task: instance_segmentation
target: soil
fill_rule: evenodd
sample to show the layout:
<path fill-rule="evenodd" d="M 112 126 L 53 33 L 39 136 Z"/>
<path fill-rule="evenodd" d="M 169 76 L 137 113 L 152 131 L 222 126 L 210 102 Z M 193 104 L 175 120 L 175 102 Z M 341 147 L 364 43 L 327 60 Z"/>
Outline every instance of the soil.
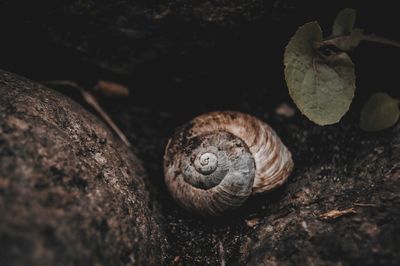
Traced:
<path fill-rule="evenodd" d="M 55 16 L 60 17 L 54 24 L 54 17 L 46 17 L 33 26 L 15 19 L 10 20 L 25 34 L 16 36 L 14 29 L 5 32 L 15 33 L 4 43 L 1 54 L 4 59 L 0 66 L 36 80 L 68 79 L 90 88 L 100 79 L 112 80 L 129 86 L 131 94 L 125 98 L 97 96 L 101 104 L 127 135 L 147 171 L 149 188 L 152 199 L 160 208 L 168 246 L 165 265 L 261 265 L 398 265 L 400 261 L 399 237 L 400 233 L 400 124 L 378 133 L 364 133 L 358 127 L 360 108 L 373 92 L 384 91 L 399 99 L 398 69 L 391 67 L 400 57 L 399 49 L 373 44 L 363 44 L 350 54 L 356 66 L 357 86 L 355 98 L 349 111 L 338 124 L 324 127 L 317 126 L 301 115 L 288 95 L 283 75 L 282 56 L 285 45 L 298 26 L 316 19 L 328 30 L 337 11 L 347 6 L 343 0 L 328 4 L 316 1 L 277 1 L 268 5 L 262 1 L 204 1 L 203 5 L 195 1 L 170 1 L 168 19 L 156 21 L 145 14 L 163 14 L 164 7 L 159 1 L 137 2 L 132 10 L 122 15 L 122 23 L 116 20 L 118 12 L 117 5 L 124 5 L 123 1 L 116 1 L 109 6 L 102 2 L 89 1 L 93 5 L 85 8 L 69 9 L 70 4 L 38 9 L 34 3 L 32 8 L 41 14 L 48 10 Z M 175 128 L 185 123 L 198 114 L 216 110 L 234 110 L 252 114 L 270 124 L 293 153 L 295 169 L 286 185 L 268 194 L 252 198 L 237 211 L 218 219 L 205 219 L 183 211 L 171 198 L 163 181 L 162 158 L 165 145 Z M 399 40 L 400 36 L 392 29 L 398 19 L 397 9 L 387 4 L 353 3 L 359 14 L 357 24 L 371 32 Z M 324 220 L 319 216 L 333 210 L 345 210 L 351 208 L 353 212 L 334 219 Z M 115 29 L 122 24 L 134 35 L 134 40 L 115 37 Z M 279 115 L 275 109 L 284 103 L 295 109 L 295 114 L 289 118 Z M 73 89 L 59 86 L 55 88 L 72 97 L 90 109 Z M 104 24 L 108 46 L 96 39 Z M 60 20 L 70 21 L 78 17 L 79 21 L 65 28 Z M 214 13 L 213 19 L 208 18 L 211 9 Z M 103 13 L 92 12 L 102 7 Z M 70 1 L 76 4 L 84 1 Z"/>

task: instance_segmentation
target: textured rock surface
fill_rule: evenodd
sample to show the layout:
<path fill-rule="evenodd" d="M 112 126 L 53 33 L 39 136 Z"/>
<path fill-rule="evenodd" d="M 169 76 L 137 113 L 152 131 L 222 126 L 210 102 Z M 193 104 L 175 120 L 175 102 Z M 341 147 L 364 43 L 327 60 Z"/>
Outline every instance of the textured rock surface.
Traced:
<path fill-rule="evenodd" d="M 159 265 L 162 257 L 162 237 L 143 181 L 144 171 L 139 161 L 120 142 L 116 141 L 108 129 L 92 115 L 74 102 L 63 96 L 33 82 L 6 72 L 0 71 L 0 265 L 128 265 L 132 264 L 143 265 L 148 264 Z"/>
<path fill-rule="evenodd" d="M 319 148 L 306 141 L 305 145 L 311 145 L 320 154 L 327 155 L 305 159 L 304 153 L 307 149 L 301 150 L 296 148 L 299 167 L 277 203 L 269 205 L 267 213 L 251 231 L 247 233 L 241 246 L 241 264 L 256 265 L 266 262 L 277 265 L 293 264 L 310 265 L 397 265 L 400 261 L 400 190 L 400 124 L 397 127 L 375 135 L 360 135 L 344 130 L 342 138 L 338 139 L 333 134 L 334 143 L 325 142 L 325 148 Z M 334 210 L 343 210 L 353 209 L 350 213 L 337 218 L 324 219 L 323 215 Z M 312 165 L 305 165 L 306 160 L 314 159 Z"/>

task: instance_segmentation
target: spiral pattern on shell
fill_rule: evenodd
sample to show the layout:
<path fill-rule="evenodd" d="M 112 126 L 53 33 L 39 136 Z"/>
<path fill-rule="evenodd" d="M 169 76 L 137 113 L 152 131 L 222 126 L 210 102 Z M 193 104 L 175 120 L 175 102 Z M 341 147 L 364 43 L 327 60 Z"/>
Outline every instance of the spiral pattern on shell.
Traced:
<path fill-rule="evenodd" d="M 227 112 L 214 112 L 201 115 L 195 118 L 187 124 L 178 129 L 168 142 L 164 156 L 164 169 L 165 181 L 169 190 L 177 202 L 187 209 L 203 215 L 211 215 L 218 216 L 243 204 L 251 194 L 266 192 L 283 184 L 293 169 L 291 154 L 270 126 L 255 117 L 242 113 L 225 111 Z"/>

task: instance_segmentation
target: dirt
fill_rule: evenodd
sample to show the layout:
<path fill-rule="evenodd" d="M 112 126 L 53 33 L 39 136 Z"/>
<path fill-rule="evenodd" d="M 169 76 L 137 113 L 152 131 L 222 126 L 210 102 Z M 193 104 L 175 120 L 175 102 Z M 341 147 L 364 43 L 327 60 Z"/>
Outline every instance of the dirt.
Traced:
<path fill-rule="evenodd" d="M 170 12 L 164 12 L 165 5 L 159 1 L 144 2 L 138 1 L 121 16 L 120 9 L 124 1 L 115 1 L 111 4 L 101 1 L 88 1 L 92 6 L 71 9 L 70 3 L 59 6 L 55 3 L 46 8 L 31 7 L 36 11 L 16 14 L 17 19 L 25 15 L 40 23 L 27 25 L 24 20 L 12 19 L 23 34 L 16 35 L 14 30 L 6 29 L 12 36 L 2 44 L 3 67 L 36 80 L 63 79 L 73 80 L 90 89 L 100 79 L 112 80 L 129 86 L 131 95 L 125 98 L 97 96 L 102 105 L 127 135 L 148 173 L 147 185 L 153 201 L 159 205 L 163 219 L 162 223 L 168 244 L 165 265 L 244 265 L 274 264 L 282 265 L 398 265 L 400 261 L 399 239 L 400 229 L 399 124 L 392 128 L 378 133 L 364 133 L 358 127 L 360 110 L 363 104 L 373 92 L 384 91 L 399 99 L 398 69 L 391 67 L 400 57 L 400 52 L 394 48 L 372 44 L 363 44 L 350 54 L 356 66 L 357 82 L 356 94 L 350 110 L 337 125 L 319 127 L 301 115 L 289 97 L 283 75 L 282 57 L 285 45 L 298 26 L 308 21 L 319 20 L 327 35 L 336 12 L 346 6 L 344 0 L 328 4 L 318 1 L 277 1 L 268 5 L 262 1 L 203 1 L 168 1 Z M 252 114 L 270 124 L 293 153 L 295 169 L 286 185 L 268 194 L 250 199 L 242 208 L 220 219 L 205 219 L 185 212 L 173 201 L 164 184 L 162 169 L 162 157 L 165 145 L 175 128 L 182 125 L 198 114 L 217 110 L 234 110 Z M 400 36 L 392 28 L 398 18 L 397 9 L 389 4 L 353 3 L 359 13 L 356 24 L 370 32 L 399 40 Z M 345 210 L 353 207 L 355 212 L 330 220 L 324 220 L 319 216 L 333 210 Z M 277 114 L 276 110 L 283 102 L 295 110 L 294 116 L 288 117 Z M 57 88 L 89 108 L 71 88 Z M 136 36 L 121 37 L 124 33 L 116 30 L 122 25 Z M 66 27 L 61 21 L 75 21 Z M 75 7 L 84 1 L 72 1 Z"/>

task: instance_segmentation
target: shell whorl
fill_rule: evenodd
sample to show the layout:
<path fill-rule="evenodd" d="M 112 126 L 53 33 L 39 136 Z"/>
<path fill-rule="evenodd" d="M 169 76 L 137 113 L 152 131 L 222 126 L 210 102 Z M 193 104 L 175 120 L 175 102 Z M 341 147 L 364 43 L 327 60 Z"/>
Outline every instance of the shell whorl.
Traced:
<path fill-rule="evenodd" d="M 197 117 L 187 124 L 177 130 L 173 136 L 168 142 L 164 156 L 164 172 L 166 184 L 175 199 L 186 208 L 204 215 L 220 215 L 226 211 L 240 206 L 252 194 L 261 193 L 272 189 L 284 183 L 292 170 L 293 164 L 290 153 L 273 130 L 265 123 L 252 116 L 237 112 L 212 112 Z"/>

